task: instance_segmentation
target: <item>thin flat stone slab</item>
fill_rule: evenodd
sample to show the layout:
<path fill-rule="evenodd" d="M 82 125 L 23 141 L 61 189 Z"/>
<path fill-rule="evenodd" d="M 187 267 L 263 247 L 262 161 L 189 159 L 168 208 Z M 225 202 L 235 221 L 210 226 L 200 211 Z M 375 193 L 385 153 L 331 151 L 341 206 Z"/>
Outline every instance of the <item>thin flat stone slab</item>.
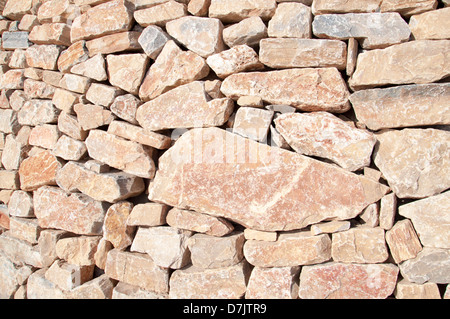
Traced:
<path fill-rule="evenodd" d="M 450 191 L 410 203 L 399 207 L 399 215 L 410 218 L 423 246 L 427 247 L 442 248 L 450 249 Z"/>
<path fill-rule="evenodd" d="M 352 94 L 349 98 L 355 111 L 358 121 L 365 125 L 372 130 L 431 125 L 450 125 L 450 85 L 449 83 L 434 83 L 432 84 L 423 84 L 399 86 L 381 89 L 371 89 L 358 91 Z"/>
<path fill-rule="evenodd" d="M 224 80 L 221 87 L 221 92 L 225 95 L 235 100 L 242 96 L 260 96 L 266 103 L 275 105 L 284 104 L 292 106 L 303 111 L 325 111 L 341 113 L 349 110 L 350 106 L 348 100 L 349 93 L 344 80 L 339 72 L 336 68 L 306 68 L 302 69 L 288 69 L 279 71 L 240 73 L 231 75 Z"/>
<path fill-rule="evenodd" d="M 393 293 L 396 286 L 399 271 L 398 267 L 392 264 L 353 264 L 331 262 L 325 264 L 302 267 L 300 275 L 299 297 L 302 299 L 385 299 Z"/>
<path fill-rule="evenodd" d="M 136 118 L 140 125 L 145 129 L 156 131 L 165 129 L 182 128 L 220 126 L 226 122 L 232 113 L 234 108 L 234 104 L 232 100 L 227 98 L 210 100 L 205 90 L 205 82 L 201 81 L 196 81 L 175 88 L 140 106 L 136 113 Z"/>
<path fill-rule="evenodd" d="M 422 284 L 426 282 L 430 282 L 442 284 L 446 283 L 450 283 L 450 250 L 448 249 L 433 248 L 429 247 L 424 247 L 422 251 L 418 254 L 416 258 L 410 259 L 403 262 L 399 265 L 402 276 L 406 279 L 411 282 Z"/>
<path fill-rule="evenodd" d="M 375 49 L 384 48 L 391 45 L 408 41 L 411 33 L 408 25 L 398 13 L 359 13 L 337 14 L 327 14 L 316 16 L 312 24 L 313 34 L 320 38 L 325 38 L 345 40 L 345 39 L 354 38 L 360 39 L 361 46 L 365 49 Z"/>
<path fill-rule="evenodd" d="M 438 81 L 450 75 L 450 41 L 446 40 L 418 40 L 391 46 L 380 50 L 372 50 L 359 54 L 357 66 L 355 71 L 349 82 L 350 87 L 355 90 L 392 84 L 424 84 Z"/>
<path fill-rule="evenodd" d="M 114 0 L 96 6 L 91 8 L 74 20 L 71 29 L 71 42 L 74 43 L 79 40 L 87 39 L 91 39 L 121 31 L 127 31 L 131 29 L 134 21 L 133 17 L 134 7 L 132 4 L 124 0 Z"/>
<path fill-rule="evenodd" d="M 98 235 L 102 233 L 102 227 L 106 209 L 102 203 L 94 200 L 83 194 L 76 193 L 68 194 L 63 190 L 57 187 L 43 186 L 33 193 L 34 207 L 34 211 L 40 226 L 44 228 L 54 228 L 69 231 L 77 234 L 94 235 Z"/>
<path fill-rule="evenodd" d="M 159 169 L 154 180 L 149 187 L 149 199 L 183 209 L 192 209 L 199 212 L 229 219 L 253 229 L 267 231 L 300 229 L 306 226 L 328 219 L 344 220 L 354 218 L 368 205 L 379 200 L 387 192 L 388 188 L 368 178 L 356 175 L 334 166 L 291 152 L 275 147 L 264 145 L 217 128 L 191 130 L 180 137 L 175 144 L 159 159 Z"/>
<path fill-rule="evenodd" d="M 309 67 L 335 67 L 341 70 L 346 69 L 347 59 L 347 47 L 345 42 L 338 40 L 316 39 L 280 38 L 271 38 L 261 40 L 260 45 L 260 61 L 271 68 L 286 68 Z"/>
<path fill-rule="evenodd" d="M 397 197 L 402 198 L 422 198 L 438 194 L 450 187 L 450 132 L 436 129 L 404 129 L 400 131 L 392 130 L 383 131 L 375 135 L 379 142 L 375 147 L 374 154 L 374 160 L 375 164 L 383 174 Z"/>
<path fill-rule="evenodd" d="M 275 121 L 277 129 L 291 147 L 297 152 L 301 154 L 317 156 L 327 158 L 333 161 L 342 167 L 351 171 L 355 171 L 371 164 L 371 154 L 377 140 L 373 134 L 365 130 L 355 128 L 345 122 L 332 114 L 325 112 L 313 112 L 311 113 L 289 113 L 280 115 Z"/>

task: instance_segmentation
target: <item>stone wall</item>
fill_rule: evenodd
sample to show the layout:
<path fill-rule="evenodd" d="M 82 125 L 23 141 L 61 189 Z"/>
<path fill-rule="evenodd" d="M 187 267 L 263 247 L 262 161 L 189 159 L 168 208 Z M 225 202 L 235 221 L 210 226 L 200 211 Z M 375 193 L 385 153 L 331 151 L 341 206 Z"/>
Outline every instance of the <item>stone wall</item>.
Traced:
<path fill-rule="evenodd" d="M 450 266 L 450 97 L 450 9 L 448 0 L 350 0 L 260 0 L 246 1 L 224 0 L 7 0 L 0 25 L 2 37 L 0 56 L 0 265 L 0 298 L 449 298 Z"/>

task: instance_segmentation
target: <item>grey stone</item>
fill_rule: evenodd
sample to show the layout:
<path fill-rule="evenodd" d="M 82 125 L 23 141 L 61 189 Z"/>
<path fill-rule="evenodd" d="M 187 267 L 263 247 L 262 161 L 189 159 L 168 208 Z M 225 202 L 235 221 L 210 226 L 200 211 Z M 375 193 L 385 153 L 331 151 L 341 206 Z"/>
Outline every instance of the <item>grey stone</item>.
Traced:
<path fill-rule="evenodd" d="M 138 40 L 139 43 L 143 49 L 146 54 L 152 59 L 156 59 L 159 54 L 162 50 L 166 42 L 170 40 L 170 36 L 159 27 L 154 25 L 151 25 L 144 29 L 141 35 Z"/>
<path fill-rule="evenodd" d="M 402 276 L 406 279 L 411 282 L 422 284 L 426 282 L 431 282 L 443 284 L 446 283 L 450 283 L 450 249 L 443 249 L 424 247 L 422 251 L 418 254 L 416 258 L 407 260 L 399 265 Z"/>
<path fill-rule="evenodd" d="M 2 48 L 6 50 L 22 49 L 26 49 L 30 46 L 30 42 L 28 40 L 28 32 L 22 31 L 18 31 L 20 32 L 4 32 L 2 35 Z"/>

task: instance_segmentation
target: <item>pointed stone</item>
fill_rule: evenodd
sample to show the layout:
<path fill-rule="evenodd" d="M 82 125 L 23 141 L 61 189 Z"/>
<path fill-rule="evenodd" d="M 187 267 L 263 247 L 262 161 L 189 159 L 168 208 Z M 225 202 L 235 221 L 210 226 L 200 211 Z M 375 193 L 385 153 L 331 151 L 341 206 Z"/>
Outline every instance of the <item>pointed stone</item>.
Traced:
<path fill-rule="evenodd" d="M 260 96 L 267 104 L 284 104 L 292 106 L 304 111 L 325 111 L 341 113 L 347 111 L 350 107 L 348 100 L 349 93 L 342 77 L 338 70 L 334 68 L 306 68 L 302 69 L 290 69 L 278 71 L 244 73 L 234 74 L 225 79 L 222 84 L 221 89 L 222 93 L 236 101 L 240 96 Z"/>
<path fill-rule="evenodd" d="M 362 90 L 354 93 L 349 98 L 355 111 L 358 121 L 362 123 L 372 130 L 378 130 L 388 128 L 393 128 L 434 125 L 450 125 L 450 114 L 444 106 L 450 104 L 450 83 L 434 83 L 432 84 L 425 84 L 398 86 L 390 88 Z M 424 111 L 428 116 L 423 116 Z"/>
<path fill-rule="evenodd" d="M 106 70 L 105 60 L 101 54 L 98 54 L 85 61 L 77 64 L 73 66 L 70 70 L 70 72 L 76 74 L 91 78 L 97 81 L 104 81 L 108 79 L 107 75 Z"/>
<path fill-rule="evenodd" d="M 396 286 L 399 268 L 392 264 L 351 264 L 331 262 L 325 264 L 302 267 L 300 275 L 299 297 L 302 299 L 384 299 L 388 297 L 393 293 Z"/>
<path fill-rule="evenodd" d="M 138 40 L 139 43 L 144 51 L 150 58 L 155 60 L 158 56 L 167 42 L 170 40 L 170 36 L 159 27 L 154 25 L 150 25 L 143 30 Z"/>
<path fill-rule="evenodd" d="M 60 72 L 67 73 L 71 70 L 71 68 L 77 64 L 85 61 L 89 58 L 87 49 L 85 45 L 85 41 L 79 41 L 71 45 L 70 45 L 68 49 L 62 52 L 58 60 L 58 68 Z"/>
<path fill-rule="evenodd" d="M 180 49 L 174 41 L 170 40 L 166 44 L 156 60 L 150 68 L 139 90 L 139 95 L 142 100 L 146 101 L 151 100 L 172 89 L 196 80 L 200 80 L 208 75 L 209 69 L 204 59 L 198 55 L 190 51 L 184 51 Z"/>
<path fill-rule="evenodd" d="M 268 37 L 267 28 L 265 24 L 259 16 L 255 16 L 243 20 L 239 23 L 233 24 L 227 27 L 223 31 L 223 37 L 224 41 L 230 48 L 234 46 L 239 45 L 245 44 L 249 46 L 254 46 L 259 44 L 260 40 L 264 38 Z"/>
<path fill-rule="evenodd" d="M 110 109 L 115 115 L 124 120 L 132 124 L 138 124 L 136 117 L 136 112 L 139 107 L 143 102 L 138 98 L 131 94 L 127 94 L 116 97 L 114 101 L 110 107 Z"/>
<path fill-rule="evenodd" d="M 222 125 L 227 121 L 233 110 L 234 106 L 233 102 L 229 99 L 217 99 L 209 101 L 208 97 L 205 90 L 205 83 L 201 81 L 195 81 L 175 88 L 140 106 L 136 113 L 136 119 L 143 128 L 155 131 L 171 128 L 184 128 L 201 127 L 218 126 Z"/>
<path fill-rule="evenodd" d="M 404 129 L 399 131 L 393 130 L 383 131 L 376 135 L 379 142 L 375 148 L 374 153 L 374 160 L 375 164 L 380 170 L 397 197 L 402 198 L 422 198 L 438 194 L 443 191 L 449 188 L 450 184 L 449 164 L 450 154 L 449 148 L 450 138 L 450 132 L 434 129 Z"/>
<path fill-rule="evenodd" d="M 99 105 L 87 104 L 83 104 L 79 103 L 79 104 L 74 105 L 74 110 L 77 115 L 77 119 L 83 130 L 87 131 L 110 124 L 114 120 L 114 116 L 112 112 Z"/>
<path fill-rule="evenodd" d="M 133 208 L 133 204 L 126 201 L 122 201 L 111 206 L 108 210 L 106 214 L 105 219 L 103 226 L 103 238 L 111 242 L 115 249 L 124 250 L 133 243 L 133 236 L 135 232 L 135 227 L 127 225 L 126 222 Z"/>
<path fill-rule="evenodd" d="M 138 10 L 134 12 L 134 17 L 138 24 L 144 27 L 151 25 L 156 25 L 161 27 L 165 26 L 167 22 L 180 18 L 187 15 L 187 7 L 182 3 L 171 0 L 145 9 Z"/>
<path fill-rule="evenodd" d="M 153 178 L 155 171 L 155 165 L 151 157 L 148 149 L 141 145 L 135 142 L 125 140 L 114 135 L 98 130 L 91 130 L 87 139 L 86 140 L 86 144 L 90 157 L 130 174 L 145 178 Z"/>
<path fill-rule="evenodd" d="M 101 202 L 96 201 L 85 195 L 81 194 L 66 194 L 62 189 L 54 187 L 44 186 L 35 191 L 33 196 L 34 202 L 35 214 L 39 221 L 39 225 L 44 228 L 54 228 L 66 230 L 78 234 L 88 234 L 92 235 L 101 234 L 103 221 L 106 211 Z M 72 221 L 77 219 L 77 224 Z"/>
<path fill-rule="evenodd" d="M 108 76 L 111 84 L 133 94 L 137 94 L 149 62 L 148 57 L 144 54 L 125 54 L 121 55 L 108 55 L 107 58 Z"/>
<path fill-rule="evenodd" d="M 387 192 L 388 188 L 374 181 L 295 153 L 261 144 L 217 128 L 191 130 L 183 135 L 159 160 L 159 169 L 154 181 L 149 187 L 149 199 L 180 208 L 190 208 L 199 212 L 227 218 L 253 229 L 270 231 L 299 229 L 326 219 L 344 220 L 356 217 L 366 206 L 377 201 Z M 232 178 L 235 187 L 225 187 Z M 217 194 L 221 194 L 221 199 L 217 200 Z M 286 184 L 287 176 L 290 182 Z M 197 192 L 200 187 L 203 191 Z M 200 164 L 202 169 L 198 170 Z"/>

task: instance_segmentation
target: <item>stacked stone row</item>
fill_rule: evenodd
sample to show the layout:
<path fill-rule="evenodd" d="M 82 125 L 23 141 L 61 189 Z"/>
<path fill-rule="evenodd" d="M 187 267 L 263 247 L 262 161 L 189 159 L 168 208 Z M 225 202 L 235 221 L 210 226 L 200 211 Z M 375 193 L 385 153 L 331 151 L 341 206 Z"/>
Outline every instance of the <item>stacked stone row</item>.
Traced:
<path fill-rule="evenodd" d="M 368 0 L 252 0 L 10 0 L 2 1 L 0 68 L 0 268 L 0 298 L 378 298 L 449 298 L 450 290 L 450 135 L 447 128 L 450 123 L 450 3 L 446 0 Z"/>

